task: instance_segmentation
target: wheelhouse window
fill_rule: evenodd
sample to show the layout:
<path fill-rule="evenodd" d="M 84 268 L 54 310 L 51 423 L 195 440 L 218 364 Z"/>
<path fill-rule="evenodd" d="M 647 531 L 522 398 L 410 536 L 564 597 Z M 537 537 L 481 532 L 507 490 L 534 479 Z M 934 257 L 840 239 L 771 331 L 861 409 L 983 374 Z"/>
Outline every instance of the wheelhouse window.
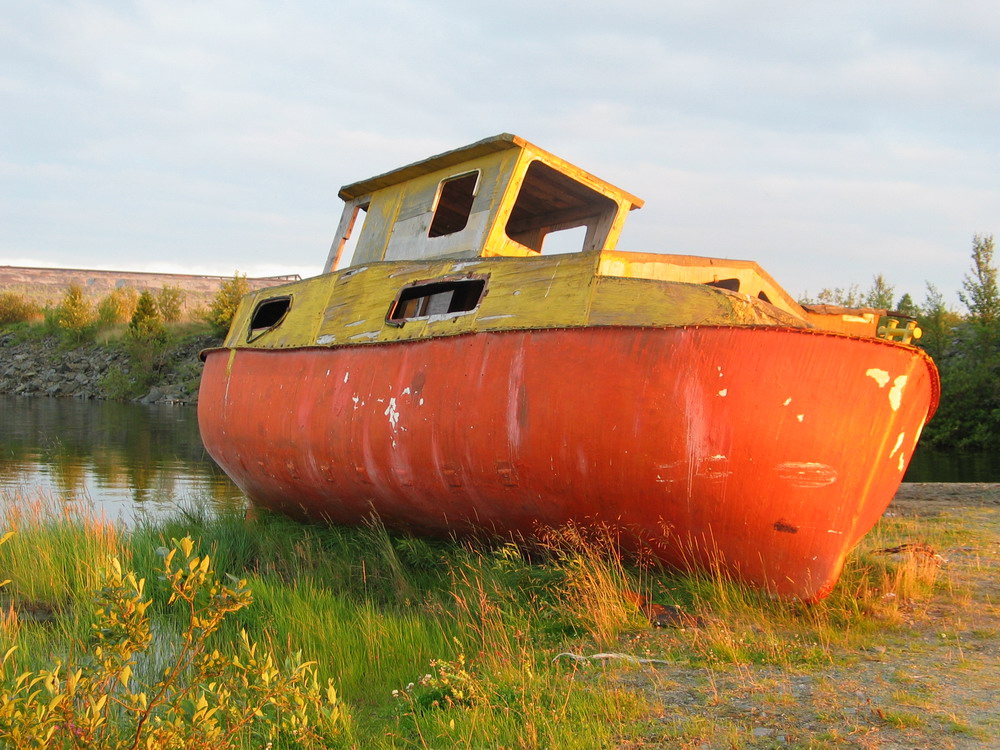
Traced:
<path fill-rule="evenodd" d="M 547 235 L 583 226 L 584 232 L 572 235 L 580 243 L 569 249 L 558 242 L 549 246 L 561 252 L 600 249 L 617 210 L 616 202 L 540 161 L 534 161 L 528 167 L 505 228 L 507 236 L 512 240 L 536 252 L 542 252 Z"/>
<path fill-rule="evenodd" d="M 479 170 L 447 179 L 440 184 L 437 203 L 428 233 L 428 237 L 437 237 L 456 233 L 465 228 L 468 223 L 479 182 L 480 173 Z"/>
<path fill-rule="evenodd" d="M 473 311 L 478 307 L 485 292 L 486 278 L 465 279 L 422 282 L 403 287 L 391 307 L 386 319 L 391 324 L 401 324 L 408 320 L 431 317 L 437 315 L 459 314 Z"/>

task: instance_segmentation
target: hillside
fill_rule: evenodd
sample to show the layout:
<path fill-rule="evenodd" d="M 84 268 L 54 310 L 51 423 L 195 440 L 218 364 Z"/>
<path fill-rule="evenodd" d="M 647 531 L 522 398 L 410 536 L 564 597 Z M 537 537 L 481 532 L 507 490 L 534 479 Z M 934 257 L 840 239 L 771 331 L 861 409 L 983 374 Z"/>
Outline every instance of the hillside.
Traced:
<path fill-rule="evenodd" d="M 53 306 L 58 303 L 68 285 L 77 284 L 82 288 L 90 301 L 94 303 L 118 287 L 131 287 L 138 291 L 156 291 L 168 286 L 176 287 L 184 291 L 184 312 L 187 313 L 208 305 L 223 283 L 233 277 L 217 276 L 78 269 L 0 266 L 0 292 L 11 292 L 20 294 L 42 306 Z M 300 279 L 297 275 L 247 278 L 251 291 Z"/>

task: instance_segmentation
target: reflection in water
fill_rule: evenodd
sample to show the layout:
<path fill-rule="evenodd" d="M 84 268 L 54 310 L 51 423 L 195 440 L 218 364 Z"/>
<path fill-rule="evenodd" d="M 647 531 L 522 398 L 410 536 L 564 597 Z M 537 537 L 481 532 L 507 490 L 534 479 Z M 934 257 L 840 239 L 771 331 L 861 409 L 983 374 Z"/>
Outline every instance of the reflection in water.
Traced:
<path fill-rule="evenodd" d="M 108 519 L 127 521 L 151 513 L 204 504 L 214 508 L 243 506 L 243 495 L 207 455 L 200 440 L 195 407 L 127 404 L 66 399 L 0 396 L 0 493 L 11 495 L 18 489 L 39 489 L 64 500 L 90 499 Z"/>
<path fill-rule="evenodd" d="M 904 479 L 907 482 L 960 482 L 993 483 L 1000 482 L 1000 454 L 985 451 L 961 454 L 940 452 L 923 445 L 918 445 Z"/>

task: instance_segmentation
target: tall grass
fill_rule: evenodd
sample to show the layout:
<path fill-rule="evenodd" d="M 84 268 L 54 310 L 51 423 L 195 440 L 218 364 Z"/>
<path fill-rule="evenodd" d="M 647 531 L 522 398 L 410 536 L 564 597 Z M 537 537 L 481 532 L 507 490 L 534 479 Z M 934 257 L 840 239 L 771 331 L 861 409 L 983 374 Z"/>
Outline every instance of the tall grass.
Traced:
<path fill-rule="evenodd" d="M 1 509 L 4 530 L 14 532 L 6 544 L 0 548 L 0 569 L 10 582 L 4 593 L 23 603 L 33 603 L 39 607 L 57 609 L 79 603 L 81 593 L 93 591 L 101 582 L 109 559 L 123 554 L 124 548 L 119 530 L 96 517 L 86 504 L 60 502 L 41 492 L 21 489 L 7 492 Z"/>
<path fill-rule="evenodd" d="M 254 603 L 232 615 L 212 638 L 220 650 L 237 642 L 241 631 L 280 653 L 300 652 L 317 662 L 320 680 L 334 679 L 351 729 L 345 743 L 368 748 L 440 747 L 609 748 L 643 732 L 640 717 L 650 714 L 649 692 L 628 689 L 619 673 L 643 667 L 567 665 L 552 658 L 563 650 L 585 654 L 609 650 L 664 659 L 711 674 L 761 664 L 794 671 L 819 670 L 834 662 L 844 648 L 853 648 L 898 625 L 902 609 L 932 595 L 939 585 L 937 564 L 925 555 L 874 554 L 897 539 L 876 532 L 850 561 L 833 596 L 813 606 L 776 601 L 717 572 L 680 574 L 623 558 L 611 533 L 568 527 L 545 534 L 528 554 L 521 545 L 427 541 L 391 533 L 376 522 L 354 529 L 301 525 L 265 514 L 250 522 L 233 513 L 210 516 L 193 511 L 121 532 L 41 497 L 6 497 L 6 526 L 16 533 L 0 550 L 0 579 L 11 578 L 3 599 L 9 604 L 3 627 L 25 667 L 87 644 L 87 601 L 102 579 L 104 560 L 119 556 L 147 582 L 156 630 L 166 638 L 180 627 L 167 606 L 168 586 L 157 572 L 170 541 L 190 535 L 211 558 L 218 575 L 246 579 Z M 636 603 L 641 597 L 684 609 L 689 626 L 655 634 Z M 17 615 L 27 604 L 50 609 L 54 622 L 40 623 Z"/>

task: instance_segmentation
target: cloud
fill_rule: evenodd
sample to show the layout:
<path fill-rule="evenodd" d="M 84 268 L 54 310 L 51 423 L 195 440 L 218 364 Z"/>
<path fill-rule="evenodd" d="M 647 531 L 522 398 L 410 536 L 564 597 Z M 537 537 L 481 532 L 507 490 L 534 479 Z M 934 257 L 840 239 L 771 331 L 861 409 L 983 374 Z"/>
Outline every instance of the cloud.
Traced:
<path fill-rule="evenodd" d="M 0 256 L 69 265 L 159 263 L 208 264 L 217 272 L 281 262 L 303 269 L 323 262 L 339 215 L 339 186 L 498 132 L 515 131 L 648 200 L 626 228 L 622 246 L 758 258 L 792 292 L 861 283 L 878 272 L 916 292 L 929 277 L 949 293 L 958 288 L 972 233 L 996 231 L 997 122 L 1000 116 L 999 10 L 985 4 L 900 2 L 818 4 L 641 1 L 618 7 L 587 0 L 572 4 L 514 1 L 502 5 L 384 0 L 353 4 L 212 1 L 200 2 L 15 2 L 0 17 L 0 88 L 6 103 L 0 137 Z"/>

